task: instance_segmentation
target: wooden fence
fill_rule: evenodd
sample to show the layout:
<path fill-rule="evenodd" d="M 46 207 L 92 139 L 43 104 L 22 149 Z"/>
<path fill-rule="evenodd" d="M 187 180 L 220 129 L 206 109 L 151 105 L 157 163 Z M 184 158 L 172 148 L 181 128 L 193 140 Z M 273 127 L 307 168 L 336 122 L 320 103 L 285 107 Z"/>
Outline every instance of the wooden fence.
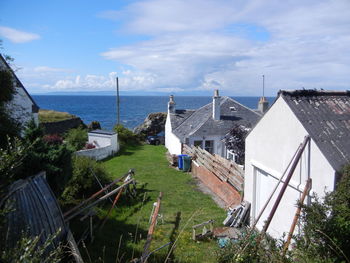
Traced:
<path fill-rule="evenodd" d="M 221 181 L 226 182 L 233 186 L 238 192 L 242 192 L 243 190 L 244 177 L 244 173 L 243 169 L 236 164 L 220 156 L 215 154 L 213 155 L 203 149 L 199 147 L 194 146 L 190 147 L 184 144 L 183 143 L 182 153 L 190 155 L 195 162 L 199 165 L 204 167 L 221 180 Z"/>

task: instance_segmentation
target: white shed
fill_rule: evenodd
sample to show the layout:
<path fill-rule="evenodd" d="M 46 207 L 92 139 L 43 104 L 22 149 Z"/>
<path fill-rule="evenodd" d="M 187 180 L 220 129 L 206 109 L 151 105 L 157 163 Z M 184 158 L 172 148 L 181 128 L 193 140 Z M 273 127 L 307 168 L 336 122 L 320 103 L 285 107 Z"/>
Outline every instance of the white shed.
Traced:
<path fill-rule="evenodd" d="M 87 149 L 76 152 L 77 155 L 80 155 L 90 157 L 97 160 L 101 160 L 110 156 L 118 152 L 119 150 L 118 134 L 116 132 L 97 129 L 98 130 L 93 130 L 89 132 L 88 133 L 88 143 L 93 145 L 96 148 Z"/>
<path fill-rule="evenodd" d="M 245 169 L 244 196 L 245 200 L 251 202 L 251 222 L 257 217 L 268 198 L 293 157 L 298 147 L 303 141 L 305 136 L 309 135 L 311 139 L 300 159 L 285 193 L 267 232 L 274 237 L 281 237 L 284 232 L 288 232 L 295 213 L 297 201 L 300 197 L 308 178 L 312 178 L 312 186 L 310 194 L 315 193 L 322 197 L 326 191 L 333 191 L 338 180 L 342 167 L 350 162 L 350 92 L 332 92 L 309 90 L 299 91 L 280 91 L 278 97 L 275 102 L 246 138 Z M 283 180 L 256 226 L 261 229 L 269 214 L 281 187 Z M 309 196 L 306 202 L 311 202 Z"/>

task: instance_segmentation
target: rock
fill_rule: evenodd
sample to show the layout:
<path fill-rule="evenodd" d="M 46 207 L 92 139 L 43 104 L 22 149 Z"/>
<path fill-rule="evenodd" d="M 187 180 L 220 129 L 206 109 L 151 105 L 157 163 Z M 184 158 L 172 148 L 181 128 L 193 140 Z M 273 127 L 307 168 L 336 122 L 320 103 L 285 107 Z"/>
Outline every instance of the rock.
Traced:
<path fill-rule="evenodd" d="M 163 131 L 164 133 L 165 129 L 165 125 L 167 114 L 165 113 L 160 112 L 156 113 L 150 113 L 141 125 L 138 126 L 132 131 L 136 134 L 144 134 L 147 136 L 151 135 L 155 135 Z"/>

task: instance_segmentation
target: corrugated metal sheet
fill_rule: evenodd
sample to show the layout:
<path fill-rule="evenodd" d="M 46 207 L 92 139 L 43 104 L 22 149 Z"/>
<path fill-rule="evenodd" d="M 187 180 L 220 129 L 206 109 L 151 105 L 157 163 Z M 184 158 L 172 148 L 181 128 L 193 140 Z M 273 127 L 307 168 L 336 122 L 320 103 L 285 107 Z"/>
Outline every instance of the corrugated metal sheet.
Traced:
<path fill-rule="evenodd" d="M 350 162 L 350 91 L 340 92 L 309 90 L 299 90 L 297 91 L 280 91 L 279 95 L 281 95 L 299 120 L 303 125 L 313 140 L 318 146 L 333 168 L 337 171 L 341 171 L 342 167 Z"/>
<path fill-rule="evenodd" d="M 56 247 L 60 241 L 66 241 L 68 229 L 64 222 L 62 213 L 56 199 L 45 178 L 45 172 L 25 180 L 19 180 L 12 184 L 7 195 L 4 206 L 11 211 L 6 215 L 6 227 L 7 229 L 6 240 L 8 247 L 13 247 L 25 232 L 30 237 L 40 236 L 39 245 L 42 245 L 47 239 L 51 235 L 59 233 L 52 245 Z"/>

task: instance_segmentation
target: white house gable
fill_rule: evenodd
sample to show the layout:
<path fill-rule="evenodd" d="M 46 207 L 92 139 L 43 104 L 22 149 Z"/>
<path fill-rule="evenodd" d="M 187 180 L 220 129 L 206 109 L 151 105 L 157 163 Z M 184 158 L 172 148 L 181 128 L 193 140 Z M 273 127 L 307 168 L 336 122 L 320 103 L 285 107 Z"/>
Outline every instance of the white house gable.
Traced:
<path fill-rule="evenodd" d="M 245 199 L 252 203 L 251 214 L 252 220 L 256 218 L 275 187 L 278 181 L 284 172 L 304 138 L 308 133 L 288 105 L 281 95 L 254 128 L 246 139 L 245 172 L 245 181 L 244 185 Z M 334 170 L 313 140 L 310 143 L 306 148 L 303 153 L 279 207 L 270 225 L 269 232 L 272 236 L 281 237 L 284 232 L 288 231 L 294 216 L 297 201 L 300 197 L 306 183 L 307 178 L 312 177 L 312 191 L 323 197 L 326 186 L 328 190 L 333 190 L 334 186 Z M 258 223 L 257 227 L 261 229 L 270 212 L 281 187 L 282 182 Z"/>

